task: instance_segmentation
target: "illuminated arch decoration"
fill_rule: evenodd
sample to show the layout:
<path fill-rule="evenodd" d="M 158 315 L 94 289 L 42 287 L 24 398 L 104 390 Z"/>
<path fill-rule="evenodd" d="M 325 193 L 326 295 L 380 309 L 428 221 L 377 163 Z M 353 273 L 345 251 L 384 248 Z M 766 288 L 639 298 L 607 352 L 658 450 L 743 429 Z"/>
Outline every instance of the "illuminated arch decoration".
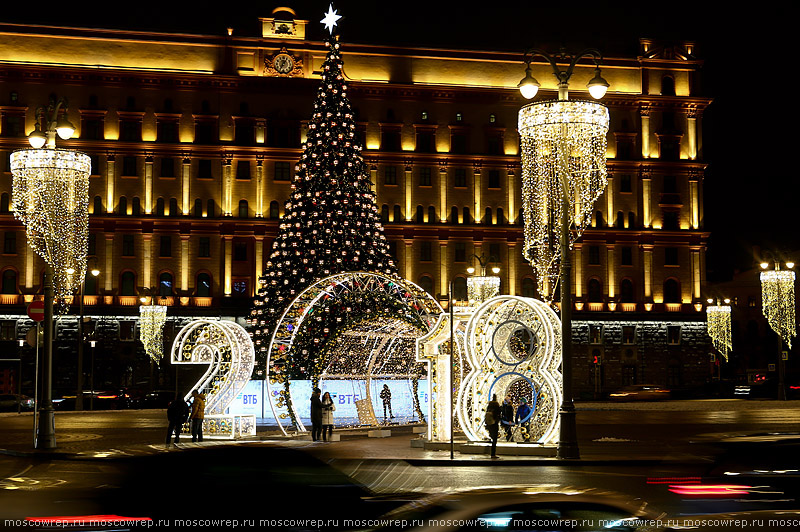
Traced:
<path fill-rule="evenodd" d="M 281 431 L 286 435 L 288 427 L 300 433 L 307 431 L 295 407 L 297 402 L 292 399 L 292 381 L 285 378 L 275 364 L 290 353 L 296 337 L 303 328 L 303 324 L 318 307 L 351 298 L 375 298 L 379 295 L 389 297 L 402 304 L 399 315 L 393 318 L 365 316 L 356 326 L 341 333 L 338 340 L 346 343 L 349 339 L 358 338 L 371 347 L 355 361 L 351 359 L 345 364 L 341 356 L 335 356 L 328 360 L 320 375 L 321 379 L 336 379 L 362 377 L 367 381 L 365 395 L 371 395 L 370 380 L 377 377 L 398 379 L 415 377 L 419 374 L 391 359 L 399 347 L 397 342 L 402 342 L 412 353 L 417 337 L 427 333 L 443 310 L 433 297 L 414 283 L 403 279 L 367 272 L 346 272 L 321 279 L 301 292 L 285 310 L 276 326 L 267 351 L 267 377 L 266 384 L 270 407 Z M 351 370 L 355 363 L 361 368 L 358 373 Z M 306 405 L 307 398 L 303 397 L 300 404 Z M 414 328 L 411 323 L 422 324 Z M 410 362 L 415 363 L 412 355 Z"/>
<path fill-rule="evenodd" d="M 254 415 L 233 415 L 229 413 L 229 406 L 250 380 L 255 362 L 255 350 L 251 339 L 246 330 L 235 322 L 206 320 L 201 319 L 193 321 L 181 329 L 174 340 L 171 351 L 171 364 L 205 364 L 209 366 L 184 399 L 189 401 L 192 391 L 197 390 L 206 393 L 205 418 L 203 428 L 204 436 L 213 439 L 230 439 L 256 435 L 256 420 Z"/>
<path fill-rule="evenodd" d="M 542 301 L 514 296 L 500 296 L 488 300 L 475 311 L 466 327 L 466 357 L 472 369 L 462 381 L 458 396 L 457 413 L 460 426 L 470 441 L 486 440 L 488 436 L 484 426 L 484 412 L 494 393 L 500 402 L 507 393 L 517 398 L 525 395 L 532 409 L 529 432 L 531 443 L 552 444 L 557 441 L 559 420 L 558 415 L 562 400 L 561 345 L 560 320 L 552 309 Z"/>

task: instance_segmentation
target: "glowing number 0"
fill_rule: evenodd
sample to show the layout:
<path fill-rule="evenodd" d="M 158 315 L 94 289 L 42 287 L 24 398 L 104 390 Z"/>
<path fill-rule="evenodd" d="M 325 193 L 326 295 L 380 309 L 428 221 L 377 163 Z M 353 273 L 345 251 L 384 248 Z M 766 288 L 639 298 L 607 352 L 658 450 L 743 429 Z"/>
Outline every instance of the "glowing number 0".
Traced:
<path fill-rule="evenodd" d="M 504 396 L 512 391 L 527 398 L 531 405 L 530 426 L 531 442 L 552 443 L 557 439 L 558 413 L 561 403 L 561 345 L 560 322 L 554 311 L 544 303 L 534 299 L 511 296 L 500 296 L 488 300 L 477 309 L 468 323 L 466 333 L 467 357 L 471 370 L 462 382 L 458 404 L 459 421 L 469 439 L 473 441 L 484 440 L 483 414 L 494 393 L 501 403 Z"/>
<path fill-rule="evenodd" d="M 254 347 L 249 335 L 245 329 L 236 323 L 227 321 L 197 320 L 190 323 L 179 332 L 174 340 L 171 352 L 171 363 L 176 364 L 207 364 L 208 368 L 187 394 L 184 399 L 188 400 L 194 390 L 205 392 L 207 396 L 203 431 L 205 437 L 224 439 L 255 435 L 256 424 L 254 415 L 229 415 L 229 405 L 244 388 L 251 377 L 255 361 Z"/>

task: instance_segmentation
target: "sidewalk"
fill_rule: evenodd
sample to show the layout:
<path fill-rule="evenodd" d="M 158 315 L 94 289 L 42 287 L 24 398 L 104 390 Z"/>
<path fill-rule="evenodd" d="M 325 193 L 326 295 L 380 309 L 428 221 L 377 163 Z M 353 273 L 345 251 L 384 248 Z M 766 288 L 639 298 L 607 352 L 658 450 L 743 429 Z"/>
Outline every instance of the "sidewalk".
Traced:
<path fill-rule="evenodd" d="M 431 450 L 411 443 L 421 436 L 410 431 L 411 427 L 392 427 L 392 437 L 371 438 L 363 431 L 345 429 L 338 431 L 342 438 L 339 442 L 313 442 L 303 437 L 289 437 L 275 432 L 244 440 L 206 440 L 201 443 L 191 443 L 191 439 L 187 438 L 177 445 L 167 446 L 161 443 L 131 441 L 124 445 L 109 448 L 97 438 L 85 439 L 65 434 L 57 435 L 57 448 L 52 450 L 36 450 L 30 445 L 4 445 L 0 450 L 0 456 L 4 455 L 45 460 L 84 460 L 107 459 L 176 452 L 188 449 L 227 445 L 274 444 L 300 448 L 323 460 L 395 461 L 399 460 L 418 465 L 474 465 L 502 463 L 508 465 L 518 463 L 561 464 L 568 462 L 588 464 L 614 463 L 620 465 L 655 463 L 669 461 L 692 462 L 703 459 L 694 455 L 670 453 L 665 447 L 658 449 L 637 449 L 628 444 L 621 448 L 619 443 L 611 442 L 600 444 L 589 442 L 580 445 L 581 455 L 579 460 L 562 460 L 556 457 L 554 447 L 549 456 L 518 454 L 522 446 L 514 443 L 498 442 L 497 451 L 500 460 L 492 460 L 489 456 L 489 443 L 468 444 L 473 448 L 469 453 L 461 452 L 461 447 L 469 443 L 462 439 L 454 441 L 452 460 L 449 443 L 438 445 L 441 450 Z"/>
<path fill-rule="evenodd" d="M 56 450 L 37 450 L 33 448 L 33 413 L 0 413 L 0 454 L 29 458 L 81 460 L 169 452 L 192 447 L 248 443 L 243 441 L 207 440 L 201 444 L 192 444 L 189 437 L 178 447 L 167 447 L 163 444 L 166 434 L 165 410 L 122 410 L 124 411 L 56 412 Z M 342 441 L 329 443 L 313 442 L 297 437 L 284 436 L 276 427 L 260 427 L 252 442 L 264 442 L 301 447 L 324 460 L 400 460 L 412 462 L 463 464 L 499 463 L 488 458 L 488 444 L 474 444 L 471 453 L 460 452 L 460 446 L 468 442 L 456 437 L 452 461 L 450 457 L 450 446 L 446 443 L 437 446 L 441 451 L 423 448 L 420 434 L 413 434 L 411 425 L 390 427 L 393 435 L 383 438 L 370 438 L 364 428 L 336 429 Z M 589 438 L 579 430 L 580 463 L 612 462 L 617 464 L 672 461 L 706 461 L 710 458 L 711 446 L 680 441 L 668 444 L 607 437 Z M 697 400 L 656 403 L 576 403 L 576 410 L 588 414 L 599 411 L 659 411 L 666 412 L 685 411 L 756 412 L 761 410 L 795 412 L 800 411 L 800 401 Z M 532 446 L 499 442 L 497 451 L 502 463 L 529 462 L 562 464 L 572 462 L 551 456 L 532 456 L 518 454 Z"/>

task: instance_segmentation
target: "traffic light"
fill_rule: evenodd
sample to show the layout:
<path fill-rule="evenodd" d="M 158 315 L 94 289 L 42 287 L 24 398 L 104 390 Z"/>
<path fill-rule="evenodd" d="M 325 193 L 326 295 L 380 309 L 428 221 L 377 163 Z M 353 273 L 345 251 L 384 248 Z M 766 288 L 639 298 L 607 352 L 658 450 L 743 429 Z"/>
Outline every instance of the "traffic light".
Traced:
<path fill-rule="evenodd" d="M 602 355 L 598 353 L 597 353 L 593 355 L 593 364 L 597 366 L 601 365 L 602 363 Z"/>

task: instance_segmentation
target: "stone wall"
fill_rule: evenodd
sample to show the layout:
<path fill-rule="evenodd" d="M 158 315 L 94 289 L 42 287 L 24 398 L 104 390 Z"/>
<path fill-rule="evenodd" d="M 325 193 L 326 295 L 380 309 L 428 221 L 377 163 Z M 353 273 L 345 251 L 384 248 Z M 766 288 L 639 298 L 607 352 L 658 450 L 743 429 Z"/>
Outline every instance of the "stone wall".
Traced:
<path fill-rule="evenodd" d="M 713 350 L 707 331 L 705 321 L 683 321 L 679 320 L 649 321 L 597 320 L 595 321 L 573 321 L 573 367 L 575 398 L 605 397 L 608 393 L 629 384 L 664 384 L 679 393 L 689 393 L 704 386 L 715 370 L 709 355 Z M 599 356 L 599 364 L 595 364 L 595 355 Z M 598 333 L 595 327 L 601 328 Z"/>

